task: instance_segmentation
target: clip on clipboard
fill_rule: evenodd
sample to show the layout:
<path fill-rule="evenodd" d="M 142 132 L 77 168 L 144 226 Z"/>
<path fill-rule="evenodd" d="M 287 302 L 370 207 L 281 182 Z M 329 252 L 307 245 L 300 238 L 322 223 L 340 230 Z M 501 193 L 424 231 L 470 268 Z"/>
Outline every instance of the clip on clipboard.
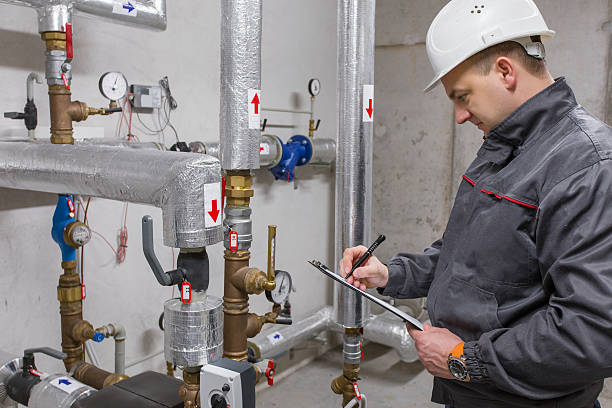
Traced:
<path fill-rule="evenodd" d="M 314 260 L 308 262 L 325 275 L 365 297 L 380 306 L 409 323 L 420 330 L 423 330 L 423 326 L 421 322 L 401 310 L 378 298 L 350 284 L 340 276 L 333 272 L 319 261 Z"/>

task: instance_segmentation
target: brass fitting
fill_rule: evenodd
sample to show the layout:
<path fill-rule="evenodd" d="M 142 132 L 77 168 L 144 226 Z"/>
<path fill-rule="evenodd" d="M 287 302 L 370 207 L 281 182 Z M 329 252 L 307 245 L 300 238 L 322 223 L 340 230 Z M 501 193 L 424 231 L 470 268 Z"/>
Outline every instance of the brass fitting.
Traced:
<path fill-rule="evenodd" d="M 112 373 L 80 360 L 75 366 L 73 377 L 77 380 L 99 390 L 103 388 L 117 383 L 125 379 L 129 378 L 129 376 Z"/>
<path fill-rule="evenodd" d="M 254 313 L 249 313 L 247 321 L 246 337 L 250 338 L 254 337 L 261 332 L 262 328 L 265 323 L 275 323 L 279 313 L 277 312 L 269 312 L 262 316 Z"/>
<path fill-rule="evenodd" d="M 60 50 L 66 50 L 66 43 L 67 41 L 65 32 L 45 32 L 41 34 L 42 41 L 45 41 L 47 51 Z"/>
<path fill-rule="evenodd" d="M 226 172 L 226 184 L 225 191 L 227 199 L 227 206 L 249 206 L 250 202 L 250 197 L 253 197 L 254 193 L 252 186 L 252 177 L 249 170 L 232 170 Z"/>
<path fill-rule="evenodd" d="M 169 362 L 166 362 L 167 370 L 167 375 L 173 377 L 174 377 L 174 367 L 173 363 Z"/>
<path fill-rule="evenodd" d="M 309 122 L 309 138 L 313 138 L 314 134 L 315 126 L 315 121 L 314 119 L 310 119 Z"/>
<path fill-rule="evenodd" d="M 83 346 L 81 342 L 75 340 L 72 336 L 72 329 L 76 323 L 82 320 L 82 299 L 80 278 L 76 271 L 76 261 L 63 261 L 62 266 L 64 273 L 60 276 L 57 290 L 60 306 L 62 342 L 62 351 L 69 356 L 63 361 L 68 372 L 77 361 L 83 360 Z"/>
<path fill-rule="evenodd" d="M 343 401 L 342 405 L 345 406 L 352 400 L 355 398 L 355 391 L 353 387 L 353 383 L 358 381 L 359 377 L 360 367 L 359 365 L 353 365 L 344 363 L 343 375 L 342 375 L 334 379 L 331 384 L 331 388 L 334 393 L 343 395 Z"/>
<path fill-rule="evenodd" d="M 184 382 L 179 389 L 179 396 L 184 402 L 184 408 L 200 408 L 200 397 L 199 393 L 200 389 L 200 374 L 201 366 L 197 366 L 195 367 L 185 367 L 183 371 L 183 378 Z"/>
<path fill-rule="evenodd" d="M 95 333 L 95 331 L 91 323 L 85 320 L 80 320 L 75 323 L 72 328 L 71 332 L 71 336 L 73 340 L 83 343 L 88 340 L 92 339 Z"/>
<path fill-rule="evenodd" d="M 265 290 L 273 290 L 276 286 L 276 281 L 268 281 L 266 273 L 256 268 L 243 267 L 236 272 L 231 278 L 232 284 L 238 289 L 246 291 L 247 294 L 260 294 Z"/>

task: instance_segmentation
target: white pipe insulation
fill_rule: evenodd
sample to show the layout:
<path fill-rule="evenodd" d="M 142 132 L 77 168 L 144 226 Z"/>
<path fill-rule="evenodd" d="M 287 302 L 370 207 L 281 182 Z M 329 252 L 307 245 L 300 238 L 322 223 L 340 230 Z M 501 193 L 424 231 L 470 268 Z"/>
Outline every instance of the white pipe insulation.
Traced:
<path fill-rule="evenodd" d="M 135 27 L 164 31 L 167 25 L 166 6 L 166 0 L 132 0 L 125 2 L 114 0 L 0 0 L 0 3 L 22 6 L 33 8 L 38 12 L 39 32 L 58 31 L 64 31 L 65 24 L 72 21 L 72 15 L 74 11 L 80 14 L 102 18 L 117 23 Z"/>
<path fill-rule="evenodd" d="M 63 194 L 78 194 L 123 201 L 153 205 L 162 209 L 164 245 L 176 248 L 197 248 L 221 242 L 223 235 L 222 226 L 206 222 L 206 193 L 211 188 L 221 188 L 221 170 L 218 160 L 206 155 L 191 153 L 167 152 L 150 149 L 131 149 L 119 147 L 88 145 L 60 145 L 25 142 L 3 142 L 0 151 L 0 187 Z"/>

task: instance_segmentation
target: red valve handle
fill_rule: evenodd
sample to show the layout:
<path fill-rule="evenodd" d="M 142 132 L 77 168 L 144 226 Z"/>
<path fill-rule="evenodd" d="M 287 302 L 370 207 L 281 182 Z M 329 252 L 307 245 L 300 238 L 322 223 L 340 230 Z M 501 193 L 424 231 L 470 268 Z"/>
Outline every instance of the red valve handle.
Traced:
<path fill-rule="evenodd" d="M 357 382 L 353 382 L 353 387 L 355 392 L 356 398 L 359 402 L 362 398 L 362 396 L 359 390 L 359 388 Z"/>
<path fill-rule="evenodd" d="M 72 24 L 70 23 L 66 23 L 66 48 L 67 62 L 71 62 L 71 61 L 73 57 L 73 35 Z"/>
<path fill-rule="evenodd" d="M 272 360 L 271 359 L 268 363 L 268 367 L 265 372 L 265 376 L 267 377 L 268 383 L 269 386 L 273 386 L 273 377 L 275 372 L 274 367 L 274 361 Z"/>

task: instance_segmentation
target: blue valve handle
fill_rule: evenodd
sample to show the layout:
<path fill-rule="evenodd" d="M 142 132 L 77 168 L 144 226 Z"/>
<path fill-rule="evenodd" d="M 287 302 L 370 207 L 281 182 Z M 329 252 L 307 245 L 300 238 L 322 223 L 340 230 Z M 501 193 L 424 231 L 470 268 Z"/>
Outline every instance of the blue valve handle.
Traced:
<path fill-rule="evenodd" d="M 313 152 L 312 143 L 308 137 L 301 135 L 295 135 L 288 140 L 286 144 L 281 143 L 283 151 L 281 159 L 278 165 L 270 169 L 276 180 L 282 180 L 291 181 L 295 178 L 294 171 L 296 166 L 302 166 L 306 164 L 311 160 Z"/>
<path fill-rule="evenodd" d="M 59 195 L 55 211 L 53 215 L 53 223 L 51 233 L 53 240 L 59 245 L 62 255 L 62 261 L 72 261 L 76 260 L 76 249 L 65 242 L 63 235 L 65 228 L 70 224 L 76 221 L 75 216 L 73 199 L 72 195 Z M 72 209 L 70 207 L 69 201 L 72 205 Z"/>
<path fill-rule="evenodd" d="M 98 343 L 103 341 L 105 338 L 104 334 L 100 332 L 95 332 L 92 338 L 93 341 Z"/>

